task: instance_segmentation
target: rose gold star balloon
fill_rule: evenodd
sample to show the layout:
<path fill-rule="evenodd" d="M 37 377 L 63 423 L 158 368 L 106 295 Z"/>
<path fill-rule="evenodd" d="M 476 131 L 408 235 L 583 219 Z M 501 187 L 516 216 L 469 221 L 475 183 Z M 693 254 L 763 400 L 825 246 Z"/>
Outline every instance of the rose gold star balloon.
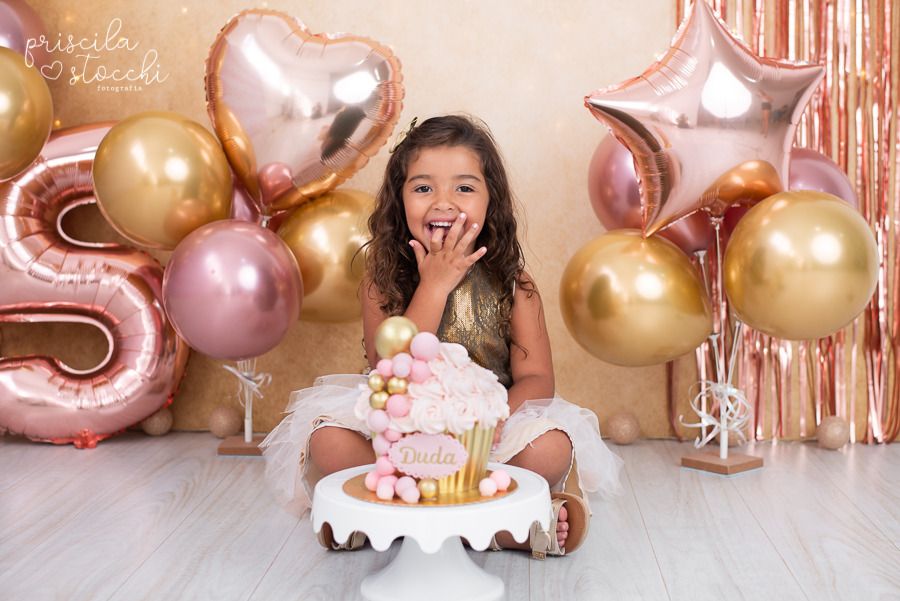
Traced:
<path fill-rule="evenodd" d="M 751 205 L 785 188 L 794 131 L 802 113 L 824 73 L 824 66 L 759 57 L 733 36 L 705 2 L 699 0 L 694 3 L 664 56 L 638 77 L 595 92 L 585 99 L 586 106 L 632 151 L 641 184 L 643 234 L 649 235 L 700 209 L 720 218 L 730 206 L 737 204 Z"/>

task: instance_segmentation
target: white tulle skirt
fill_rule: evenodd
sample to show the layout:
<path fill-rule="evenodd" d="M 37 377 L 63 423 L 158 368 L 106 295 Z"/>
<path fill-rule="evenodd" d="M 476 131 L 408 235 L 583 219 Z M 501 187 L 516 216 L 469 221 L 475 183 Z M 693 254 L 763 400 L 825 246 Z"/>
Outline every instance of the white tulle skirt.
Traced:
<path fill-rule="evenodd" d="M 312 487 L 319 477 L 310 473 L 311 467 L 307 457 L 310 434 L 319 427 L 332 426 L 348 428 L 369 437 L 370 432 L 366 425 L 353 414 L 360 390 L 366 383 L 365 375 L 331 375 L 317 378 L 313 387 L 292 392 L 283 421 L 260 443 L 266 460 L 266 478 L 283 508 L 290 513 L 299 517 L 311 506 Z M 578 485 L 586 499 L 593 501 L 620 493 L 619 472 L 624 462 L 607 448 L 600 435 L 597 417 L 591 411 L 568 402 L 557 396 L 553 398 L 527 401 L 512 414 L 503 427 L 501 439 L 491 454 L 489 461 L 506 463 L 539 436 L 553 429 L 563 430 L 572 442 L 573 456 L 570 468 L 574 465 Z M 562 491 L 567 477 L 550 487 L 555 491 Z"/>

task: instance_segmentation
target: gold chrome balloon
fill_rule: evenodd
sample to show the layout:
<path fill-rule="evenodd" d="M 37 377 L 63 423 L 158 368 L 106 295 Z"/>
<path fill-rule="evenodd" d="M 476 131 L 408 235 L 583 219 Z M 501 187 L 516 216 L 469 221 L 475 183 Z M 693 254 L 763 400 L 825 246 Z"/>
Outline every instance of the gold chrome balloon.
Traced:
<path fill-rule="evenodd" d="M 879 260 L 875 238 L 864 218 L 852 207 L 840 199 L 827 193 L 811 191 L 791 191 L 773 195 L 757 205 L 743 216 L 732 234 L 724 255 L 723 271 L 725 288 L 733 310 L 746 324 L 768 335 L 791 340 L 815 339 L 828 335 L 846 326 L 861 312 L 873 294 L 877 281 Z"/>
<path fill-rule="evenodd" d="M 384 408 L 388 399 L 390 395 L 388 392 L 382 391 L 376 391 L 371 394 L 369 399 L 371 407 L 376 410 Z"/>
<path fill-rule="evenodd" d="M 417 486 L 423 499 L 430 500 L 436 498 L 438 493 L 438 485 L 435 479 L 425 478 L 418 481 Z"/>
<path fill-rule="evenodd" d="M 371 373 L 368 378 L 368 385 L 370 389 L 376 392 L 379 391 L 384 390 L 386 383 L 384 378 L 381 374 L 376 371 Z"/>
<path fill-rule="evenodd" d="M 287 244 L 296 258 L 302 272 L 305 293 L 300 319 L 306 321 L 335 323 L 350 321 L 361 317 L 361 303 L 358 295 L 365 268 L 363 253 L 357 253 L 369 237 L 367 223 L 373 200 L 371 195 L 356 190 L 340 189 L 325 194 L 293 211 L 278 229 L 278 234 Z"/>
<path fill-rule="evenodd" d="M 560 291 L 561 309 L 566 326 L 578 343 L 594 356 L 613 364 L 625 366 L 639 366 L 664 363 L 696 348 L 712 331 L 712 311 L 708 294 L 700 276 L 683 253 L 673 243 L 658 237 L 644 238 L 639 230 L 621 229 L 602 234 L 578 250 L 566 266 L 561 279 Z"/>
<path fill-rule="evenodd" d="M 225 155 L 215 138 L 199 124 L 175 112 L 163 111 L 150 111 L 133 115 L 114 125 L 98 147 L 93 170 L 94 193 L 102 214 L 119 233 L 138 245 L 171 250 L 187 235 L 201 226 L 229 217 L 232 193 L 231 172 Z"/>
<path fill-rule="evenodd" d="M 53 116 L 53 105 L 49 88 L 36 66 L 28 67 L 23 56 L 11 49 L 0 46 L 0 182 L 10 179 L 28 167 L 39 155 L 50 134 Z"/>
<path fill-rule="evenodd" d="M 387 383 L 387 392 L 390 394 L 405 394 L 407 391 L 408 382 L 405 378 L 401 378 L 394 376 L 389 379 Z"/>
<path fill-rule="evenodd" d="M 385 319 L 376 330 L 374 342 L 377 354 L 383 358 L 392 358 L 395 354 L 408 351 L 411 340 L 418 332 L 417 326 L 410 319 L 400 316 L 395 316 Z"/>

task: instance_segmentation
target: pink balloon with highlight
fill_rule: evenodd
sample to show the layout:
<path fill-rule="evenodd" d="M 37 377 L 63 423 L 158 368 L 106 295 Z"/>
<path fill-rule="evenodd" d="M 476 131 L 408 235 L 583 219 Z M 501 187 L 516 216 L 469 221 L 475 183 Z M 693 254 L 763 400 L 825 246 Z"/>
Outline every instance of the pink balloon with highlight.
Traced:
<path fill-rule="evenodd" d="M 409 378 L 414 382 L 421 383 L 428 379 L 432 374 L 428 364 L 424 361 L 417 359 L 412 362 Z"/>
<path fill-rule="evenodd" d="M 409 414 L 410 406 L 408 398 L 404 395 L 396 394 L 390 396 L 385 406 L 385 410 L 388 415 L 392 417 L 404 417 Z"/>
<path fill-rule="evenodd" d="M 489 477 L 496 483 L 499 490 L 504 491 L 508 489 L 511 483 L 511 478 L 507 471 L 501 470 L 494 470 Z"/>
<path fill-rule="evenodd" d="M 366 474 L 364 482 L 367 489 L 372 492 L 376 491 L 379 480 L 382 476 L 376 471 L 371 471 Z"/>
<path fill-rule="evenodd" d="M 427 362 L 438 356 L 440 342 L 435 334 L 428 332 L 420 332 L 412 338 L 410 345 L 410 350 L 414 358 Z"/>
<path fill-rule="evenodd" d="M 372 440 L 372 445 L 374 452 L 378 455 L 385 455 L 388 451 L 391 445 L 391 441 L 388 440 L 386 436 L 382 433 L 383 434 L 377 434 Z"/>
<path fill-rule="evenodd" d="M 399 478 L 395 484 L 395 491 L 402 497 L 402 492 L 410 487 L 414 488 L 418 487 L 415 479 L 409 476 L 403 476 Z"/>
<path fill-rule="evenodd" d="M 376 491 L 376 495 L 379 499 L 386 500 L 391 500 L 394 496 L 394 489 L 392 483 L 384 482 L 379 481 Z"/>
<path fill-rule="evenodd" d="M 414 504 L 418 503 L 421 494 L 416 485 L 405 489 L 399 495 L 402 501 L 408 504 Z"/>
<path fill-rule="evenodd" d="M 393 362 L 389 359 L 380 359 L 376 365 L 376 371 L 385 378 L 390 378 L 393 374 Z"/>
<path fill-rule="evenodd" d="M 393 359 L 394 376 L 401 378 L 406 378 L 410 375 L 411 365 L 411 359 L 408 361 L 397 361 L 396 355 Z"/>
<path fill-rule="evenodd" d="M 483 478 L 479 483 L 479 491 L 482 496 L 487 497 L 492 496 L 497 493 L 498 489 L 498 484 L 493 479 L 489 478 Z"/>
<path fill-rule="evenodd" d="M 395 470 L 394 464 L 391 461 L 387 456 L 381 456 L 376 459 L 375 464 L 375 471 L 382 476 L 387 475 L 393 474 Z"/>
<path fill-rule="evenodd" d="M 390 424 L 391 417 L 383 410 L 380 409 L 371 411 L 368 417 L 367 422 L 372 431 L 379 432 L 383 432 Z"/>

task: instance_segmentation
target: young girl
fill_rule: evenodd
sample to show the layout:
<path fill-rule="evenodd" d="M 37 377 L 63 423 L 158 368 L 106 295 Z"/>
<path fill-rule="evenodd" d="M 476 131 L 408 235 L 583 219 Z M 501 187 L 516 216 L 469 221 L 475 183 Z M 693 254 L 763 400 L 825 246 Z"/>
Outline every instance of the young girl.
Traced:
<path fill-rule="evenodd" d="M 364 340 L 369 365 L 374 367 L 379 359 L 374 347 L 374 334 L 379 324 L 390 315 L 405 315 L 422 331 L 434 332 L 441 340 L 463 344 L 475 362 L 495 372 L 508 391 L 510 419 L 497 427 L 490 460 L 526 468 L 544 476 L 554 493 L 551 532 L 533 532 L 530 541 L 518 544 L 507 532 L 496 535 L 494 547 L 530 548 L 536 556 L 574 551 L 585 538 L 590 513 L 582 498 L 562 492 L 576 454 L 578 482 L 582 492 L 618 493 L 621 461 L 603 444 L 594 414 L 555 396 L 551 352 L 540 296 L 533 280 L 525 273 L 514 213 L 514 201 L 501 156 L 488 129 L 470 118 L 453 115 L 429 119 L 415 128 L 415 120 L 394 145 L 369 223 L 373 237 L 367 245 L 367 272 L 362 285 Z M 352 413 L 364 376 L 329 376 L 318 379 L 313 387 L 293 393 L 287 416 L 262 444 L 267 460 L 267 473 L 286 508 L 299 516 L 310 504 L 311 491 L 320 477 L 347 468 L 374 462 L 368 427 Z M 365 539 L 353 536 L 343 548 L 356 548 Z M 319 541 L 330 545 L 329 533 L 324 529 Z"/>

